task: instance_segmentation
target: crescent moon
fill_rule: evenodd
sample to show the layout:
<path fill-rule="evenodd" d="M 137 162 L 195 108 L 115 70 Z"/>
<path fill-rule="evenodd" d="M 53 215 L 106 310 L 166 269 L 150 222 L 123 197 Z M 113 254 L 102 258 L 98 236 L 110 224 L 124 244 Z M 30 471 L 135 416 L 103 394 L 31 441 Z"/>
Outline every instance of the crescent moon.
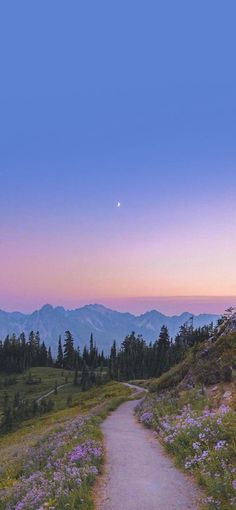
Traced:
<path fill-rule="evenodd" d="M 118 208 L 122 207 L 121 206 L 121 204 L 118 200 L 117 207 Z"/>

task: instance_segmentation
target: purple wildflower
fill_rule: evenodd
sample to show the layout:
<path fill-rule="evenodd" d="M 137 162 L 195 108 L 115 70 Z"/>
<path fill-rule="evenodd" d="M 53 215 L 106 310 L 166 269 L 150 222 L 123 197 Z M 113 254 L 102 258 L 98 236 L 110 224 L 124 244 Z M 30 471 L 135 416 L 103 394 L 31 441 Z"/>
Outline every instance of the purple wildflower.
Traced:
<path fill-rule="evenodd" d="M 227 446 L 227 442 L 225 440 L 221 440 L 219 441 L 218 441 L 215 447 L 215 450 L 219 451 L 220 450 L 223 448 L 225 448 Z"/>

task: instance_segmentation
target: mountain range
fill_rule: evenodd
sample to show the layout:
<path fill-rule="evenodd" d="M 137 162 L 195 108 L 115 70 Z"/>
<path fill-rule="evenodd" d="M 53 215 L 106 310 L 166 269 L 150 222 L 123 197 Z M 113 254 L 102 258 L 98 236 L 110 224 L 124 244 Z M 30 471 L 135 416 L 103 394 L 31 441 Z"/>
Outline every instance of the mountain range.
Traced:
<path fill-rule="evenodd" d="M 84 307 L 72 310 L 67 310 L 61 306 L 55 307 L 48 304 L 30 314 L 18 312 L 7 312 L 0 310 L 0 339 L 4 339 L 6 335 L 15 333 L 17 335 L 24 331 L 28 335 L 31 330 L 39 331 L 41 338 L 48 346 L 50 345 L 54 354 L 56 353 L 59 335 L 64 335 L 65 330 L 70 330 L 75 340 L 76 346 L 78 343 L 81 347 L 89 342 L 90 335 L 92 332 L 97 345 L 107 353 L 114 339 L 120 344 L 126 335 L 134 331 L 138 334 L 142 334 L 146 341 L 154 341 L 158 336 L 162 325 L 167 325 L 171 338 L 176 335 L 181 325 L 189 320 L 193 316 L 193 323 L 196 328 L 213 322 L 215 324 L 220 316 L 209 314 L 202 314 L 194 316 L 188 312 L 183 313 L 178 316 L 167 316 L 155 310 L 149 311 L 139 316 L 136 316 L 130 313 L 123 313 L 109 309 L 102 305 L 97 304 L 84 306 Z"/>

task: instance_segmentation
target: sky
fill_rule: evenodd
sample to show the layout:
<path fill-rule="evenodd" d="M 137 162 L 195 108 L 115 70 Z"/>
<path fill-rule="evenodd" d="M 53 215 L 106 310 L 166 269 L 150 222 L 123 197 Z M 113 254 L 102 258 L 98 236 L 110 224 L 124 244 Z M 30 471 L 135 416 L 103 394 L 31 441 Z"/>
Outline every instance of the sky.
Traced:
<path fill-rule="evenodd" d="M 71 307 L 90 302 L 99 302 L 121 309 L 139 312 L 157 306 L 169 313 L 191 308 L 191 311 L 217 311 L 236 301 L 236 222 L 236 112 L 235 23 L 236 7 L 234 1 L 202 0 L 196 2 L 168 0 L 164 2 L 130 0 L 115 2 L 42 0 L 38 2 L 9 0 L 1 3 L 0 8 L 0 309 L 30 311 L 48 302 Z"/>

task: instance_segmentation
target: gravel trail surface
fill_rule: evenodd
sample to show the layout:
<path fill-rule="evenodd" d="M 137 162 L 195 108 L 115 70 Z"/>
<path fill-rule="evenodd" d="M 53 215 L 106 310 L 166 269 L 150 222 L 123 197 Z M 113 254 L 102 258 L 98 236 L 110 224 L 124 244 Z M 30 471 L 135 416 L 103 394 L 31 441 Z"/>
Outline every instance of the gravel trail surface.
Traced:
<path fill-rule="evenodd" d="M 100 479 L 96 492 L 98 496 L 97 505 L 97 510 L 197 510 L 199 507 L 197 502 L 200 495 L 198 490 L 191 480 L 175 467 L 172 461 L 164 452 L 153 433 L 138 423 L 133 413 L 138 401 L 130 401 L 123 404 L 105 420 L 102 426 L 105 439 L 106 452 L 107 456 L 104 475 Z"/>

